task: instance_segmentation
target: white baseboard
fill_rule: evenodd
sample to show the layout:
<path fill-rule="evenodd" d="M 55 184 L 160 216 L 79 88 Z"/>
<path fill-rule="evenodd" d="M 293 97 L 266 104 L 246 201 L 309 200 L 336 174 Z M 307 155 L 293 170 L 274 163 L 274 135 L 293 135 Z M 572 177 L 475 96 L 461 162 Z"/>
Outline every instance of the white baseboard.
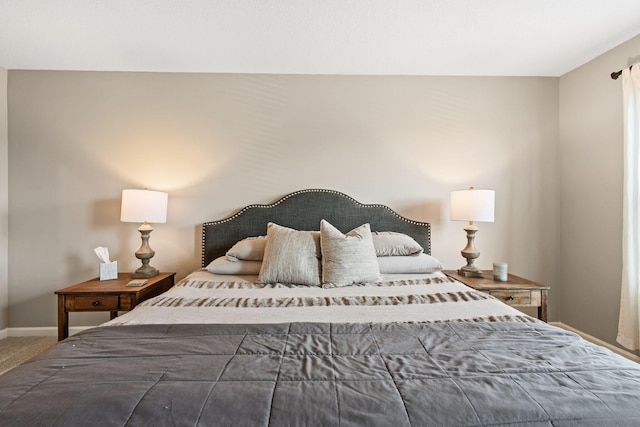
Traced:
<path fill-rule="evenodd" d="M 58 328 L 53 326 L 51 327 L 23 327 L 7 328 L 1 331 L 0 332 L 0 338 L 10 337 L 25 336 L 58 336 Z M 79 326 L 75 327 L 69 327 L 69 335 L 72 335 L 81 331 L 87 329 L 91 328 L 93 326 Z"/>
<path fill-rule="evenodd" d="M 586 340 L 600 346 L 607 348 L 615 353 L 635 362 L 640 364 L 640 357 L 633 353 L 622 349 L 590 335 L 572 327 L 561 322 L 549 322 L 550 324 L 575 333 L 579 335 Z"/>

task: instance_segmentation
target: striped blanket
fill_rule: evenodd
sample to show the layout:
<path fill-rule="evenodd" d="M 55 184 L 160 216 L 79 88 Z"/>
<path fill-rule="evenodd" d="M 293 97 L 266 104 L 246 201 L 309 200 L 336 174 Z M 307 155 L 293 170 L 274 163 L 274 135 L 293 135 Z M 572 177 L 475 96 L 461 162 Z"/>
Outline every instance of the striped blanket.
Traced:
<path fill-rule="evenodd" d="M 163 294 L 142 303 L 131 312 L 110 321 L 105 325 L 120 325 L 174 323 L 251 323 L 334 322 L 357 323 L 471 321 L 536 321 L 531 318 L 483 293 L 474 290 L 440 273 L 408 276 L 389 275 L 382 282 L 328 289 L 311 286 L 276 284 L 257 284 L 253 277 L 217 276 L 205 271 L 198 271 L 177 283 L 175 287 Z"/>

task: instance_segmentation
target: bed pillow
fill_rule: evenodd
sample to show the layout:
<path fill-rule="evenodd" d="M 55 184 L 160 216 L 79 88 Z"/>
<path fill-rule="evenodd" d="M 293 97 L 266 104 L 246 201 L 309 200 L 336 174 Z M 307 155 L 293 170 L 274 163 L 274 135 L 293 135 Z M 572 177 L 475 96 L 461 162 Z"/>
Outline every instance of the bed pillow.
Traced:
<path fill-rule="evenodd" d="M 376 282 L 381 280 L 377 259 L 369 224 L 364 224 L 344 234 L 327 221 L 323 219 L 320 224 L 320 238 L 322 254 L 322 281 L 323 287 L 340 287 L 359 283 Z"/>
<path fill-rule="evenodd" d="M 423 252 L 423 248 L 412 238 L 406 234 L 394 232 L 386 232 L 372 232 L 373 242 L 376 252 L 376 256 L 402 256 L 415 255 Z M 226 253 L 227 258 L 231 261 L 245 260 L 252 261 L 262 261 L 264 254 L 264 250 L 266 243 L 266 236 L 259 236 L 255 237 L 249 237 L 242 240 L 233 245 Z"/>
<path fill-rule="evenodd" d="M 250 261 L 263 261 L 264 253 L 266 242 L 266 236 L 258 236 L 256 237 L 248 237 L 234 244 L 226 253 L 227 258 L 231 261 L 245 260 Z"/>
<path fill-rule="evenodd" d="M 296 284 L 321 286 L 320 263 L 320 233 L 316 231 L 300 231 L 278 225 L 270 222 L 267 227 L 267 235 L 264 256 L 257 283 L 273 283 Z"/>
<path fill-rule="evenodd" d="M 378 257 L 387 256 L 401 256 L 416 255 L 423 252 L 423 248 L 412 238 L 406 234 L 394 232 L 372 232 L 373 242 Z"/>
<path fill-rule="evenodd" d="M 224 275 L 258 275 L 260 271 L 262 263 L 261 261 L 246 261 L 244 260 L 232 261 L 223 256 L 212 261 L 206 268 L 209 272 Z"/>
<path fill-rule="evenodd" d="M 381 275 L 382 274 L 400 274 L 423 273 L 431 273 L 439 271 L 443 269 L 443 267 L 439 261 L 432 256 L 422 253 L 411 256 L 386 256 L 377 258 Z"/>

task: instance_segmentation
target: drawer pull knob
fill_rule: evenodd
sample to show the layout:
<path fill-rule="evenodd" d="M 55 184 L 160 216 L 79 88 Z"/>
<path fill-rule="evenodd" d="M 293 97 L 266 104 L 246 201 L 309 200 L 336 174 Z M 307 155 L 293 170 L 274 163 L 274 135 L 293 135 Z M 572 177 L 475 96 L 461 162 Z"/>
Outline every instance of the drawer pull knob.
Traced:
<path fill-rule="evenodd" d="M 505 299 L 508 301 L 512 301 L 514 300 L 513 296 L 510 296 Z"/>
<path fill-rule="evenodd" d="M 100 305 L 100 301 L 94 301 L 93 304 L 93 306 L 98 306 Z"/>

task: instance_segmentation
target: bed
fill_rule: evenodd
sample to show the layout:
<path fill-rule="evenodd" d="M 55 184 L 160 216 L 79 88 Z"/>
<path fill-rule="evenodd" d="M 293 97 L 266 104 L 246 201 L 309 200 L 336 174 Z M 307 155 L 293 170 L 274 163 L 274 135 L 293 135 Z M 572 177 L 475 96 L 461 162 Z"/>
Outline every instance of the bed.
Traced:
<path fill-rule="evenodd" d="M 177 283 L 171 290 L 96 328 L 76 334 L 32 360 L 0 376 L 0 426 L 56 425 L 172 425 L 331 425 L 437 426 L 522 425 L 531 426 L 640 425 L 640 366 L 611 352 L 520 312 L 441 273 L 438 261 L 431 256 L 430 224 L 406 219 L 384 205 L 365 205 L 344 194 L 329 190 L 304 190 L 289 194 L 269 205 L 249 205 L 228 218 L 203 224 L 202 268 Z"/>

